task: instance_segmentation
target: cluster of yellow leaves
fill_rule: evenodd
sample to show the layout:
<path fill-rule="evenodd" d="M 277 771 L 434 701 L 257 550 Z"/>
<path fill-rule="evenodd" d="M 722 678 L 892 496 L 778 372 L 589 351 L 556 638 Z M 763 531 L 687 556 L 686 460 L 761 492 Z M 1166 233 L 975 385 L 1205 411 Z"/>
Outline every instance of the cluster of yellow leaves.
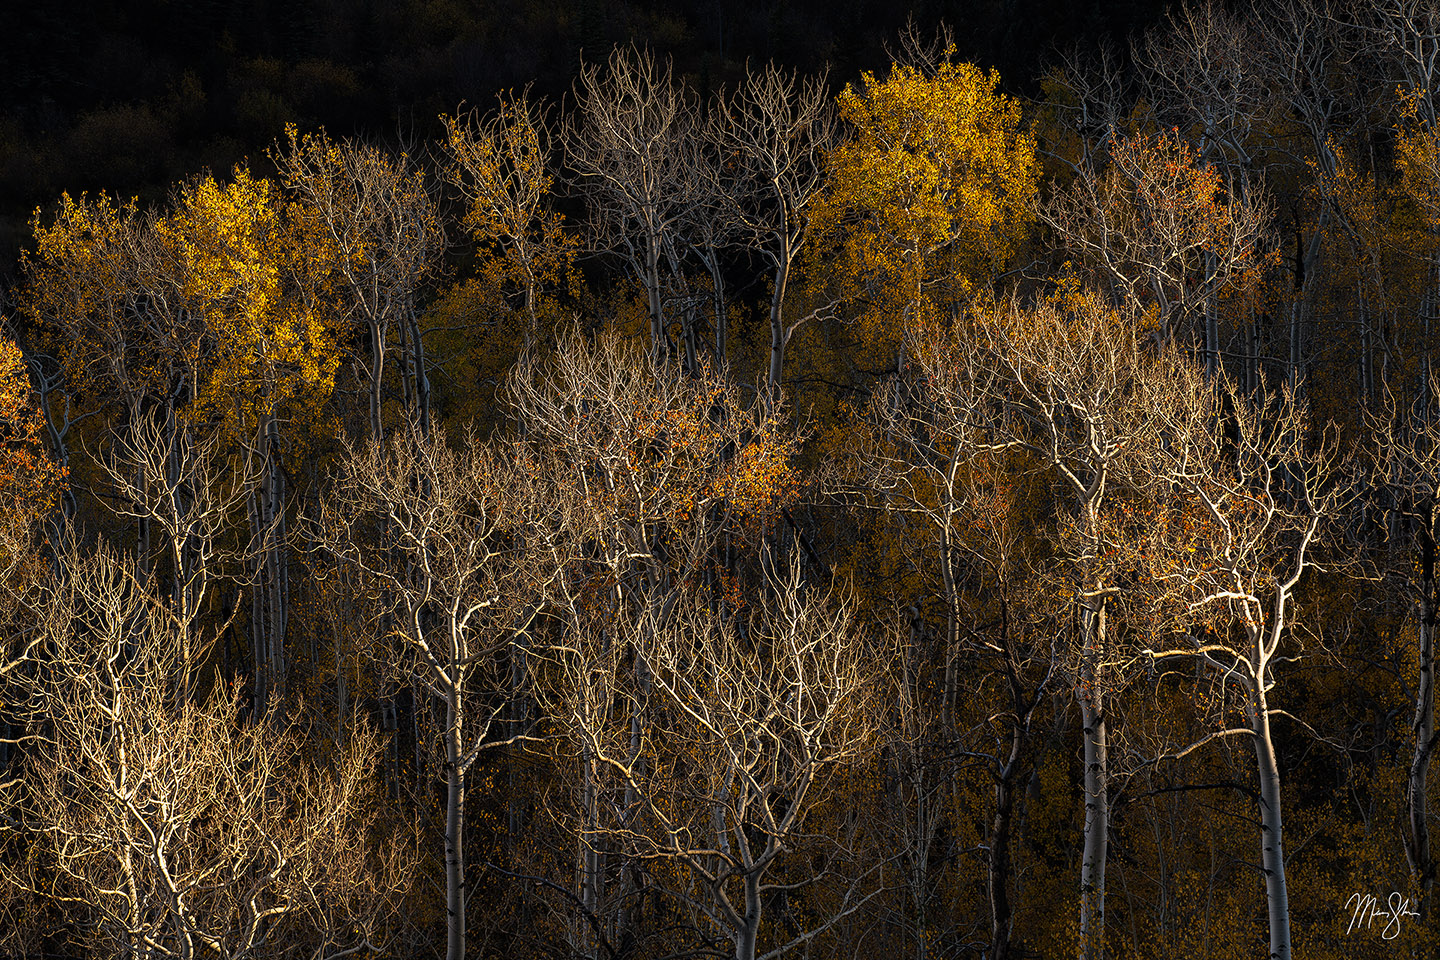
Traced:
<path fill-rule="evenodd" d="M 182 191 L 179 210 L 160 227 L 175 246 L 183 264 L 186 296 L 204 320 L 213 351 L 196 397 L 202 409 L 213 410 L 236 428 L 244 428 L 274 414 L 277 407 L 294 399 L 313 401 L 329 395 L 339 361 L 334 315 L 327 307 L 323 237 L 296 207 L 287 208 L 271 181 L 254 178 L 243 167 L 223 186 L 208 176 Z"/>
<path fill-rule="evenodd" d="M 154 217 L 139 211 L 134 200 L 122 204 L 102 192 L 93 198 L 82 194 L 78 200 L 65 193 L 51 223 L 43 223 L 38 209 L 30 221 L 36 246 L 22 255 L 22 267 L 29 281 L 21 290 L 20 306 L 41 328 L 59 332 L 58 350 L 72 384 L 81 390 L 130 399 L 166 389 L 172 370 L 194 354 L 194 339 L 152 322 L 160 313 L 173 314 L 178 297 L 173 257 L 157 237 Z"/>
<path fill-rule="evenodd" d="M 838 110 L 855 134 L 829 157 L 829 183 L 815 215 L 821 236 L 840 237 L 842 269 L 893 322 L 898 313 L 912 315 L 935 295 L 926 289 L 938 285 L 953 296 L 962 296 L 989 279 L 1022 240 L 1038 178 L 1034 138 L 1022 128 L 1019 103 L 998 92 L 999 74 L 948 59 L 931 73 L 896 63 L 884 82 L 867 73 L 859 90 L 848 86 L 838 99 Z"/>
<path fill-rule="evenodd" d="M 66 194 L 52 222 L 33 221 L 35 248 L 23 258 L 28 280 L 21 305 L 41 326 L 59 332 L 59 348 L 71 381 L 105 399 L 140 406 L 146 398 L 173 397 L 178 384 L 193 385 L 197 416 L 222 421 L 231 431 L 247 431 L 286 402 L 299 401 L 313 407 L 330 392 L 339 358 L 326 238 L 302 206 L 285 202 L 274 184 L 240 167 L 227 184 L 207 175 L 181 188 L 170 211 L 141 214 L 134 201 L 121 205 L 105 195 L 75 200 Z"/>
<path fill-rule="evenodd" d="M 40 411 L 35 407 L 21 352 L 13 341 L 0 334 L 0 560 L 8 550 L 8 546 L 30 524 L 51 508 L 65 478 L 63 469 L 53 462 L 43 443 L 43 424 Z"/>

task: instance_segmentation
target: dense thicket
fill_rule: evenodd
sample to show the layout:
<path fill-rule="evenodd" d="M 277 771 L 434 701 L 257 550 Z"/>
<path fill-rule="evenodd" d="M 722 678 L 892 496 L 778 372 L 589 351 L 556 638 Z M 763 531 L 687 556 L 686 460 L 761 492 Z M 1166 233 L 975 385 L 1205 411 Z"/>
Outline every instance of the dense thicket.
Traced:
<path fill-rule="evenodd" d="M 70 191 L 32 216 L 0 348 L 0 955 L 171 956 L 935 957 L 1422 956 L 1438 947 L 1433 844 L 1440 376 L 1432 367 L 1440 289 L 1440 6 L 1275 2 L 1256 15 L 1192 4 L 1120 49 L 1081 45 L 1021 100 L 941 34 L 900 33 L 890 63 L 833 93 L 824 75 L 753 63 L 711 87 L 676 62 L 630 45 L 578 62 L 564 103 L 515 92 L 442 121 L 407 150 L 292 124 L 253 165 L 179 179 L 162 202 Z"/>

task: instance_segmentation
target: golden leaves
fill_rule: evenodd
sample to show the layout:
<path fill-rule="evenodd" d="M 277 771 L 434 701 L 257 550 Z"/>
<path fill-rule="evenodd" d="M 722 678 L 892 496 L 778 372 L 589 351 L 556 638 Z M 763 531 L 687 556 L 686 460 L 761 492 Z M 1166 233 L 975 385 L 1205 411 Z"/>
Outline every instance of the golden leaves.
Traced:
<path fill-rule="evenodd" d="M 17 344 L 0 334 L 0 559 L 5 559 L 11 545 L 28 525 L 39 518 L 54 505 L 56 496 L 65 482 L 65 470 L 53 461 L 43 441 L 43 419 L 33 400 L 24 360 Z"/>
<path fill-rule="evenodd" d="M 311 402 L 329 394 L 339 360 L 334 314 L 326 309 L 325 249 L 299 205 L 286 206 L 273 182 L 255 179 L 242 166 L 227 185 L 206 176 L 182 191 L 176 213 L 162 224 L 162 231 L 175 242 L 185 268 L 185 289 L 194 310 L 204 318 L 213 354 L 200 380 L 198 405 L 219 415 L 235 428 L 249 429 L 258 418 L 270 416 L 281 403 L 302 397 Z"/>
<path fill-rule="evenodd" d="M 1022 130 L 1018 103 L 998 92 L 999 76 L 966 63 L 945 62 L 931 76 L 905 65 L 895 65 L 883 83 L 867 73 L 860 91 L 848 86 L 838 99 L 839 114 L 856 129 L 852 138 L 829 157 L 830 186 L 818 219 L 831 230 L 843 223 L 855 230 L 845 247 L 859 274 L 916 278 L 932 254 L 950 247 L 960 260 L 951 270 L 962 283 L 970 283 L 1005 258 L 1021 237 L 1038 172 L 1034 138 Z"/>

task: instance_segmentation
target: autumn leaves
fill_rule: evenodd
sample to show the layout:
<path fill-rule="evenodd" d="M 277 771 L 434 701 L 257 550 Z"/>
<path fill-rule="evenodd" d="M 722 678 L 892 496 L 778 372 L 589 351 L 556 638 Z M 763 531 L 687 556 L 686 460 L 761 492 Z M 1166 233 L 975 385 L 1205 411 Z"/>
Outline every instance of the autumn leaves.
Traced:
<path fill-rule="evenodd" d="M 1191 854 L 1205 807 L 1185 806 L 1147 855 L 1116 808 L 1141 789 L 1180 795 L 1195 764 L 1233 765 L 1235 742 L 1255 758 L 1225 773 L 1226 811 L 1261 823 L 1194 883 L 1225 884 L 1238 857 L 1262 868 L 1247 895 L 1280 957 L 1292 940 L 1281 784 L 1292 690 L 1319 668 L 1298 637 L 1327 637 L 1342 617 L 1303 591 L 1337 588 L 1343 519 L 1419 610 L 1421 662 L 1404 852 L 1431 878 L 1425 774 L 1433 751 L 1434 380 L 1420 381 L 1433 293 L 1434 123 L 1418 90 L 1403 107 L 1388 195 L 1326 134 L 1310 162 L 1258 168 L 1252 134 L 1286 157 L 1304 137 L 1244 120 L 1250 86 L 1195 84 L 1241 101 L 1188 123 L 1157 72 L 1147 95 L 1124 98 L 1116 76 L 1057 73 L 1034 113 L 942 43 L 842 89 L 767 65 L 705 101 L 666 65 L 630 48 L 582 68 L 568 111 L 506 95 L 493 110 L 443 118 L 443 141 L 407 152 L 292 128 L 256 168 L 188 181 L 160 208 L 70 196 L 36 221 L 12 344 L 0 351 L 5 653 L 6 740 L 27 762 L 3 768 L 31 859 L 3 876 L 33 910 L 73 911 L 76 943 L 97 952 L 394 953 L 630 953 L 836 951 L 863 941 L 925 956 L 1075 949 L 1088 959 L 1149 919 L 1143 896 L 1115 904 L 1113 876 L 1173 903 L 1171 860 Z M 1341 383 L 1360 382 L 1383 446 L 1365 519 L 1344 514 L 1350 461 L 1316 409 L 1348 402 Z M 1365 308 L 1316 350 L 1318 321 L 1354 289 Z M 1286 215 L 1299 225 L 1294 265 L 1279 256 L 1275 224 Z M 1183 46 L 1229 22 L 1190 20 L 1166 42 Z M 1385 383 L 1416 403 L 1380 406 Z"/>

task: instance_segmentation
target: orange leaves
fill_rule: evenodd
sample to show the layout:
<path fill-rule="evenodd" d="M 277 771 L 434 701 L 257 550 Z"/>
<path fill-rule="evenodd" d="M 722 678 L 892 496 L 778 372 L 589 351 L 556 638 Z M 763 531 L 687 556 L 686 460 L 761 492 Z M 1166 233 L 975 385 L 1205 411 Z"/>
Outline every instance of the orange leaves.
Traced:
<path fill-rule="evenodd" d="M 20 350 L 13 341 L 0 334 L 0 560 L 6 559 L 13 541 L 23 533 L 25 527 L 50 509 L 61 486 L 65 481 L 64 470 L 53 462 L 43 442 L 43 422 L 41 413 L 35 406 Z"/>
<path fill-rule="evenodd" d="M 1153 316 L 1167 333 L 1180 321 L 1193 318 L 1211 299 L 1255 288 L 1262 270 L 1274 263 L 1276 253 L 1267 236 L 1270 205 L 1257 184 L 1222 177 L 1219 168 L 1203 163 L 1197 152 L 1174 130 L 1149 137 L 1112 138 L 1109 144 L 1109 167 L 1101 171 L 1085 167 L 1070 187 L 1055 194 L 1041 208 L 1042 219 L 1115 293 L 1117 299 L 1141 316 Z"/>
<path fill-rule="evenodd" d="M 506 388 L 539 472 L 564 487 L 553 491 L 555 501 L 576 504 L 576 519 L 591 529 L 586 535 L 608 543 L 607 552 L 650 553 L 659 543 L 686 544 L 698 558 L 703 544 L 727 527 L 742 533 L 769 519 L 796 496 L 799 476 L 793 462 L 800 440 L 778 413 L 761 402 L 743 404 L 736 384 L 702 365 L 693 378 L 612 337 L 604 337 L 593 346 L 572 334 L 546 363 L 522 362 Z"/>

